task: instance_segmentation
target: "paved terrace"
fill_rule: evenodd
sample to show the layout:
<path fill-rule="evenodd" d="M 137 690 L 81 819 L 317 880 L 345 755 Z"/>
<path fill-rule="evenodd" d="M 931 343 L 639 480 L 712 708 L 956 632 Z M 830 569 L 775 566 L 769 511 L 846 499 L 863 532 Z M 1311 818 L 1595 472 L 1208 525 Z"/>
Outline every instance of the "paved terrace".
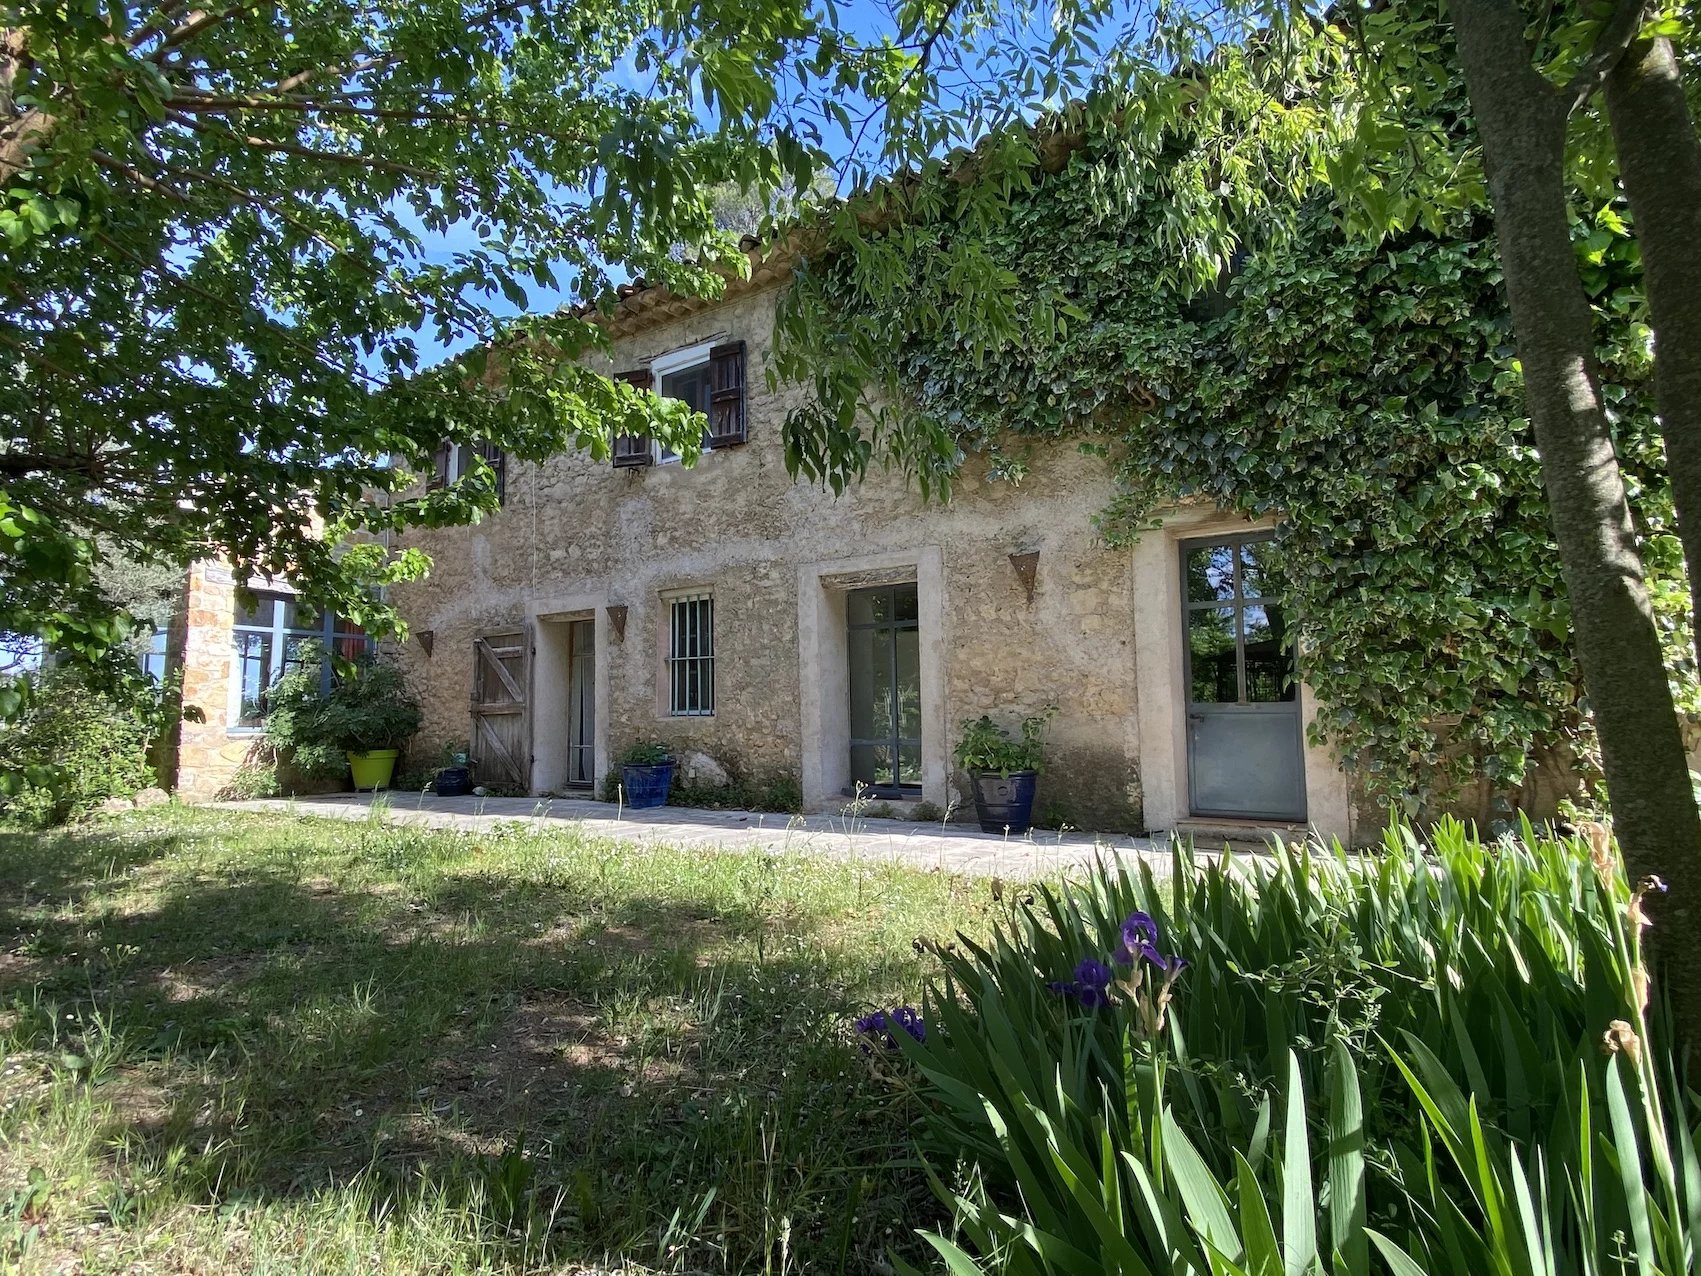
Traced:
<path fill-rule="evenodd" d="M 436 796 L 393 792 L 378 803 L 383 817 L 394 823 L 466 831 L 488 830 L 520 820 L 543 829 L 567 826 L 591 836 L 688 848 L 725 849 L 764 848 L 779 852 L 901 863 L 918 869 L 1025 880 L 1055 876 L 1091 863 L 1096 855 L 1137 855 L 1165 874 L 1170 864 L 1167 839 L 1110 834 L 1059 833 L 1037 830 L 1018 838 L 985 833 L 972 825 L 924 823 L 830 815 L 790 816 L 779 814 L 663 807 L 635 811 L 592 800 Z M 277 812 L 354 821 L 372 819 L 371 793 L 220 803 L 224 809 Z"/>

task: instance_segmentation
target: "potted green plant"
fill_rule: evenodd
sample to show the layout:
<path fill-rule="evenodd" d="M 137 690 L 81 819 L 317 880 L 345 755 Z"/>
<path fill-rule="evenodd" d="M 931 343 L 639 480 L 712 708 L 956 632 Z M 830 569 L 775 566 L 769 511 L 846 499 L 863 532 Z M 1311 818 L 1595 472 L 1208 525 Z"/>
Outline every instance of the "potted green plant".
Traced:
<path fill-rule="evenodd" d="M 622 779 L 626 806 L 633 808 L 650 808 L 664 805 L 671 787 L 675 763 L 668 746 L 658 742 L 639 742 L 630 746 L 622 756 Z"/>
<path fill-rule="evenodd" d="M 969 774 L 977 817 L 981 829 L 986 832 L 1024 834 L 1031 828 L 1038 774 L 1043 762 L 1040 737 L 1054 709 L 1022 720 L 1019 738 L 993 722 L 989 715 L 964 722 L 955 754 L 956 762 Z"/>
<path fill-rule="evenodd" d="M 444 746 L 442 758 L 432 780 L 432 788 L 439 796 L 460 796 L 469 793 L 472 787 L 468 751 L 463 744 L 451 743 Z"/>
<path fill-rule="evenodd" d="M 328 693 L 324 691 L 326 653 L 318 643 L 306 643 L 297 653 L 294 664 L 267 693 L 266 734 L 269 742 L 304 776 L 331 779 L 347 767 L 357 789 L 386 787 L 390 781 L 401 746 L 419 730 L 421 708 L 396 661 L 373 655 L 352 663 L 336 662 Z"/>

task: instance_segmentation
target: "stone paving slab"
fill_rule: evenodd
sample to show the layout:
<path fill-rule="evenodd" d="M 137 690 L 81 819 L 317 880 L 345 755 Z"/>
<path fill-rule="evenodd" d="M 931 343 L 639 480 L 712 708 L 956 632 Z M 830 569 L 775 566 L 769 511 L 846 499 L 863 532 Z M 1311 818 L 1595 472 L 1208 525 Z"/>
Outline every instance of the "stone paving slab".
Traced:
<path fill-rule="evenodd" d="M 399 793 L 380 796 L 381 817 L 398 824 L 467 831 L 490 830 L 519 820 L 546 829 L 557 825 L 576 826 L 587 835 L 684 848 L 751 849 L 897 863 L 920 869 L 1020 880 L 1054 877 L 1112 855 L 1143 858 L 1161 875 L 1171 866 L 1167 839 L 1106 834 L 1058 833 L 1036 830 L 1019 838 L 983 833 L 977 827 L 825 815 L 789 816 L 782 814 L 662 807 L 635 811 L 592 800 L 437 796 Z M 355 821 L 373 819 L 372 794 L 335 794 L 291 799 L 216 803 L 221 809 L 274 812 Z"/>

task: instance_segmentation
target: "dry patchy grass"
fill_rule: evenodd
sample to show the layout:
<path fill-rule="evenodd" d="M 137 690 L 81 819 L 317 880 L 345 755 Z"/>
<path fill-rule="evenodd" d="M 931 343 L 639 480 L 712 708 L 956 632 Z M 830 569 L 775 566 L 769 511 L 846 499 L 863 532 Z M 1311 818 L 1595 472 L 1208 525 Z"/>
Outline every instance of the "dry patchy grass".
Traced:
<path fill-rule="evenodd" d="M 925 971 L 911 941 L 987 926 L 986 886 L 897 868 L 753 853 L 691 853 L 589 841 L 571 831 L 465 834 L 167 809 L 51 834 L 0 832 L 0 1267 L 47 1272 L 872 1271 L 920 1224 L 939 1221 L 907 1148 L 911 1099 L 872 1073 L 845 1026 L 862 1009 L 908 999 Z"/>

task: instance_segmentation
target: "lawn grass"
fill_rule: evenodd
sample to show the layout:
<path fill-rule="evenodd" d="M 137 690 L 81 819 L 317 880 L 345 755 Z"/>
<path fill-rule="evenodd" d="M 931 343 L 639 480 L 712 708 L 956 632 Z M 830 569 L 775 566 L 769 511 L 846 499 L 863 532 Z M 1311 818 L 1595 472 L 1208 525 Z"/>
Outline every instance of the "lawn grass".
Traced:
<path fill-rule="evenodd" d="M 868 1007 L 912 999 L 927 968 L 912 941 L 988 930 L 995 905 L 987 884 L 888 866 L 779 855 L 640 848 L 532 826 L 475 834 L 163 808 L 52 834 L 0 831 L 0 1265 L 23 1271 L 579 1271 L 852 1272 L 884 1269 L 890 1247 L 913 1253 L 910 1228 L 942 1222 L 907 1148 L 914 1103 L 855 1042 L 846 1021 Z"/>

